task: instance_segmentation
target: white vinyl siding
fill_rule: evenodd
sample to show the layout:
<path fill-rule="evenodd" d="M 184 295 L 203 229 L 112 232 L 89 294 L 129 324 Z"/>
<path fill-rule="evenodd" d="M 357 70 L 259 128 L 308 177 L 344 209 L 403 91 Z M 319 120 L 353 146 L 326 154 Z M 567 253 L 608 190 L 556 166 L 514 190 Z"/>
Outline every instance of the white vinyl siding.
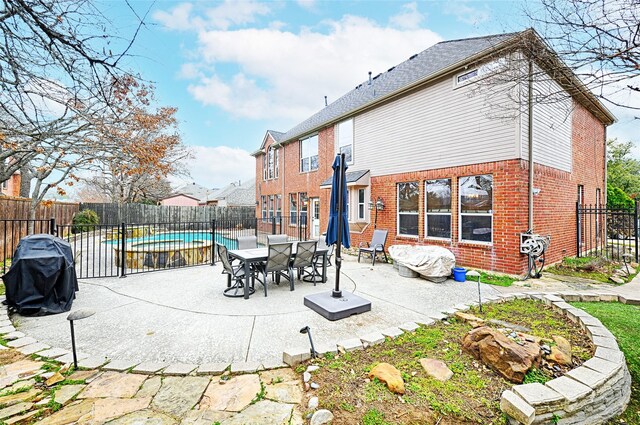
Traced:
<path fill-rule="evenodd" d="M 486 98 L 482 95 L 472 95 L 473 83 L 453 89 L 451 77 L 447 77 L 430 86 L 356 116 L 354 120 L 354 150 L 358 152 L 350 169 L 369 169 L 372 175 L 382 175 L 518 158 L 519 149 L 516 137 L 518 120 L 490 119 L 484 104 Z"/>
<path fill-rule="evenodd" d="M 572 172 L 572 114 L 573 102 L 568 93 L 549 77 L 534 66 L 534 99 L 540 99 L 534 103 L 533 111 L 534 123 L 533 129 L 534 151 L 534 162 L 540 164 L 556 168 L 568 172 Z M 523 113 L 520 120 L 521 154 L 522 159 L 528 159 L 528 111 L 526 107 L 527 97 L 527 86 L 522 90 L 523 96 Z"/>

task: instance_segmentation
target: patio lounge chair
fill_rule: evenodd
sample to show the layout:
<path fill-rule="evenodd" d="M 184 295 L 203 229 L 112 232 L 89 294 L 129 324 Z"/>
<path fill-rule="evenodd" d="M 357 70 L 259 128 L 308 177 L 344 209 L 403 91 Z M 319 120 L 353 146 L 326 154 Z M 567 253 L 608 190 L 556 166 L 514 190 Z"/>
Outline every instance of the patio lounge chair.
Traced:
<path fill-rule="evenodd" d="M 297 242 L 297 248 L 296 255 L 292 262 L 292 268 L 297 270 L 297 277 L 299 280 L 304 273 L 304 269 L 308 267 L 311 269 L 310 274 L 315 287 L 316 283 L 316 270 L 314 266 L 315 255 L 317 246 L 317 241 L 306 241 L 304 242 Z"/>
<path fill-rule="evenodd" d="M 381 252 L 384 256 L 385 262 L 389 263 L 385 249 L 386 241 L 388 233 L 388 230 L 374 230 L 372 238 L 371 243 L 365 245 L 362 243 L 360 243 L 358 251 L 358 262 L 360 262 L 360 258 L 362 253 L 371 255 L 372 259 L 372 265 L 375 265 L 376 254 Z"/>
<path fill-rule="evenodd" d="M 256 248 L 258 247 L 257 242 L 257 237 L 255 236 L 238 236 L 236 242 L 237 240 L 237 249 L 251 249 Z"/>
<path fill-rule="evenodd" d="M 268 245 L 268 256 L 265 263 L 257 265 L 256 268 L 257 272 L 262 273 L 264 280 L 264 286 L 265 296 L 267 296 L 267 274 L 271 273 L 275 273 L 277 284 L 281 275 L 290 281 L 290 290 L 293 291 L 294 287 L 293 275 L 291 262 L 292 252 L 292 245 L 291 241 L 286 243 L 272 244 Z"/>
<path fill-rule="evenodd" d="M 278 235 L 267 235 L 267 241 L 269 245 L 272 244 L 284 243 L 288 242 L 288 235 L 284 234 L 280 234 Z"/>
<path fill-rule="evenodd" d="M 239 265 L 233 266 L 231 263 L 226 246 L 220 244 L 216 244 L 218 254 L 223 266 L 223 274 L 228 274 L 227 287 L 223 292 L 224 295 L 228 297 L 244 297 L 244 288 L 245 274 L 243 265 Z M 255 291 L 253 285 L 255 281 L 255 275 L 251 275 L 252 286 L 248 289 L 252 295 Z"/>

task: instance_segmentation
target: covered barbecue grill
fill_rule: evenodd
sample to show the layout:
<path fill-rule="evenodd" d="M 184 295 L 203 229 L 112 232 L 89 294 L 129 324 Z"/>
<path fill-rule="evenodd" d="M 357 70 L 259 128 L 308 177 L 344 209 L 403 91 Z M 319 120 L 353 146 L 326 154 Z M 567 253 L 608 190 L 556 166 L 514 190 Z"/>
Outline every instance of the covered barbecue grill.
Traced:
<path fill-rule="evenodd" d="M 78 288 L 72 253 L 70 244 L 59 238 L 46 234 L 38 234 L 25 237 L 20 242 L 14 254 L 10 270 L 2 278 L 6 288 L 6 296 L 7 304 L 21 314 L 26 315 L 42 315 L 62 313 L 70 310 Z"/>

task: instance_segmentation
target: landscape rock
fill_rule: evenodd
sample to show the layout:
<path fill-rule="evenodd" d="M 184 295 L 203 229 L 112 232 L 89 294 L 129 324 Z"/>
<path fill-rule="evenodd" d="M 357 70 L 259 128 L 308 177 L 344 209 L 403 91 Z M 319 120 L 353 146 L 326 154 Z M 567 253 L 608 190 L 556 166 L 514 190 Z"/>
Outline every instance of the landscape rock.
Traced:
<path fill-rule="evenodd" d="M 538 344 L 527 342 L 525 341 L 522 346 L 511 340 L 501 333 L 486 326 L 472 329 L 463 339 L 462 344 L 462 349 L 481 361 L 510 381 L 516 383 L 522 383 L 527 372 L 531 368 L 538 365 L 540 361 L 540 348 Z"/>
<path fill-rule="evenodd" d="M 625 282 L 625 280 L 619 277 L 614 275 L 615 276 L 610 276 L 609 280 L 610 279 L 613 282 L 617 284 L 624 284 Z"/>
<path fill-rule="evenodd" d="M 330 411 L 325 409 L 321 409 L 321 410 L 316 411 L 311 418 L 310 425 L 321 425 L 328 424 L 333 420 L 334 416 Z"/>
<path fill-rule="evenodd" d="M 547 361 L 555 363 L 559 365 L 566 365 L 564 366 L 572 365 L 572 358 L 570 354 L 568 355 L 557 346 L 553 346 L 550 353 L 545 355 L 545 358 Z"/>
<path fill-rule="evenodd" d="M 301 402 L 302 396 L 302 392 L 301 385 L 297 382 L 292 381 L 288 382 L 284 382 L 266 386 L 266 398 L 279 402 L 296 404 Z"/>
<path fill-rule="evenodd" d="M 453 373 L 447 366 L 443 361 L 435 359 L 423 358 L 419 361 L 428 375 L 439 381 L 444 382 L 450 379 L 453 375 Z"/>
<path fill-rule="evenodd" d="M 399 394 L 404 394 L 405 391 L 404 384 L 400 371 L 392 365 L 388 363 L 381 363 L 377 365 L 370 371 L 369 376 L 371 379 L 376 378 L 386 384 L 390 391 Z"/>
<path fill-rule="evenodd" d="M 468 313 L 460 312 L 462 311 L 458 311 L 455 313 L 455 317 L 463 321 L 463 322 L 467 322 L 473 326 L 473 327 L 477 327 L 481 326 L 485 323 L 484 319 L 482 319 L 474 315 Z"/>
<path fill-rule="evenodd" d="M 135 398 L 131 399 L 111 398 L 97 399 L 94 405 L 92 423 L 100 424 L 112 419 L 134 412 L 142 410 L 149 406 L 152 398 Z"/>
<path fill-rule="evenodd" d="M 311 379 L 311 374 L 308 372 L 304 372 L 303 375 L 303 382 L 309 382 Z"/>
<path fill-rule="evenodd" d="M 74 404 L 74 403 L 60 410 L 38 422 L 39 425 L 64 425 L 73 423 L 77 423 L 80 418 L 92 412 L 94 401 L 92 400 L 84 400 Z"/>
<path fill-rule="evenodd" d="M 81 391 L 84 389 L 85 385 L 63 385 L 55 392 L 54 397 L 54 401 L 62 405 L 66 405 L 74 397 Z"/>
<path fill-rule="evenodd" d="M 555 342 L 558 349 L 562 352 L 569 357 L 571 357 L 571 345 L 569 341 L 565 338 L 561 336 L 552 336 L 553 341 Z"/>
<path fill-rule="evenodd" d="M 29 410 L 33 407 L 33 403 L 26 403 L 22 403 L 14 404 L 14 405 L 0 409 L 0 420 L 2 420 Z"/>
<path fill-rule="evenodd" d="M 308 405 L 308 409 L 313 410 L 317 409 L 317 408 L 319 405 L 319 401 L 318 397 L 311 397 L 309 400 Z"/>
<path fill-rule="evenodd" d="M 115 372 L 106 372 L 90 383 L 77 398 L 129 398 L 134 396 L 147 377 L 143 375 L 135 374 L 123 374 Z"/>
<path fill-rule="evenodd" d="M 317 383 L 313 382 L 310 384 L 310 388 L 313 389 L 317 389 L 321 386 Z"/>

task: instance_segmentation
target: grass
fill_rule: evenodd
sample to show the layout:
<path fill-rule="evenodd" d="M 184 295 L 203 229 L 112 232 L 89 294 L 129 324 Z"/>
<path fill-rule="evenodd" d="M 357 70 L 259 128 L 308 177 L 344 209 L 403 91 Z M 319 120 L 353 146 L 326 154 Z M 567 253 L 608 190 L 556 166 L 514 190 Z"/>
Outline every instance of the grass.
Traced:
<path fill-rule="evenodd" d="M 625 412 L 616 423 L 625 423 L 631 425 L 640 425 L 640 321 L 640 307 L 626 304 L 597 302 L 593 303 L 576 303 L 571 304 L 585 311 L 599 319 L 616 337 L 620 348 L 624 352 L 632 379 L 632 391 L 630 403 Z"/>
<path fill-rule="evenodd" d="M 600 257 L 565 257 L 560 263 L 550 267 L 545 268 L 546 272 L 558 275 L 580 277 L 603 283 L 613 283 L 609 278 L 613 275 L 614 271 L 625 266 L 621 263 L 617 262 Z M 628 282 L 638 273 L 633 273 L 624 280 Z"/>
<path fill-rule="evenodd" d="M 440 322 L 428 327 L 421 327 L 413 333 L 406 333 L 394 339 L 364 350 L 346 353 L 319 360 L 320 368 L 313 379 L 321 385 L 318 392 L 321 408 L 327 408 L 335 414 L 335 423 L 384 424 L 388 423 L 399 424 L 434 423 L 449 424 L 504 424 L 504 418 L 499 408 L 500 393 L 514 385 L 502 378 L 461 349 L 461 339 L 473 328 L 468 324 L 451 318 L 447 323 Z M 498 319 L 529 328 L 531 334 L 547 338 L 556 335 L 564 336 L 572 343 L 574 356 L 585 359 L 593 355 L 593 347 L 588 338 L 577 326 L 542 303 L 526 300 L 515 300 L 509 303 L 485 305 L 482 313 L 472 309 L 471 313 L 486 319 Z M 390 392 L 384 384 L 375 379 L 369 379 L 369 371 L 382 361 L 392 364 L 401 372 L 405 385 L 405 394 L 400 397 Z M 418 361 L 422 358 L 434 358 L 443 360 L 454 373 L 454 377 L 443 383 L 428 376 Z M 534 382 L 541 382 L 551 378 L 540 371 L 535 371 L 527 378 Z"/>
<path fill-rule="evenodd" d="M 481 274 L 480 280 L 482 283 L 504 287 L 508 287 L 512 285 L 514 281 L 519 280 L 505 275 L 496 275 L 480 271 L 480 276 Z M 474 278 L 470 278 L 469 281 Z"/>

